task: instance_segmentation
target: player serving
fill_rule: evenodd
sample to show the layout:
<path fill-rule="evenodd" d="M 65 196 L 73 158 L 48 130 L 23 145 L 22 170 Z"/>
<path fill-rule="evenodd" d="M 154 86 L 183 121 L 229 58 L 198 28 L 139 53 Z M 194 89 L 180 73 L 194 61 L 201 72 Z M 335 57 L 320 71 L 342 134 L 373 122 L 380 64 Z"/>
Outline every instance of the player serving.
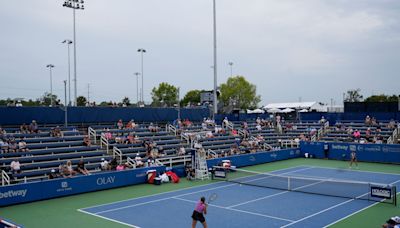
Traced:
<path fill-rule="evenodd" d="M 205 197 L 201 197 L 201 198 L 196 204 L 196 206 L 191 217 L 192 217 L 193 221 L 192 222 L 192 228 L 195 228 L 198 221 L 200 221 L 202 224 L 204 228 L 207 228 L 207 224 L 204 217 L 204 214 L 207 214 L 207 205 L 205 202 Z"/>
<path fill-rule="evenodd" d="M 353 168 L 352 167 L 353 162 L 356 166 L 357 167 L 358 167 L 357 158 L 356 152 L 354 151 L 352 151 L 350 155 L 350 163 L 349 168 Z"/>

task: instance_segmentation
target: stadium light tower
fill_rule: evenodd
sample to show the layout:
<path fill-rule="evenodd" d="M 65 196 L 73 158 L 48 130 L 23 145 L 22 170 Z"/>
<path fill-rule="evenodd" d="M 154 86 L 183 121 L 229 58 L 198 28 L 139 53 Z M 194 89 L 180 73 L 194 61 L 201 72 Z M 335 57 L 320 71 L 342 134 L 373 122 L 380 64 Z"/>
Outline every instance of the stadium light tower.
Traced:
<path fill-rule="evenodd" d="M 63 7 L 71 8 L 73 12 L 73 36 L 74 56 L 74 104 L 76 107 L 77 103 L 77 69 L 76 50 L 76 22 L 75 11 L 78 10 L 84 10 L 84 1 L 82 0 L 65 0 L 63 4 Z"/>
<path fill-rule="evenodd" d="M 74 43 L 71 40 L 67 39 L 62 42 L 62 43 L 67 44 L 68 54 L 68 103 L 64 104 L 70 106 L 71 106 L 71 84 L 70 75 L 71 77 L 70 72 L 70 44 Z"/>
<path fill-rule="evenodd" d="M 143 84 L 144 84 L 143 81 L 143 54 L 146 53 L 146 50 L 142 48 L 140 48 L 137 50 L 140 54 L 141 52 L 141 76 L 142 80 L 141 95 L 141 101 L 143 104 L 144 105 Z"/>
<path fill-rule="evenodd" d="M 232 70 L 234 62 L 233 64 L 233 62 L 229 62 L 228 64 L 230 67 L 230 72 L 231 78 L 233 75 Z"/>
<path fill-rule="evenodd" d="M 137 106 L 139 102 L 139 77 L 140 73 L 139 72 L 135 72 L 134 74 L 136 77 L 136 89 L 137 95 L 136 93 L 137 97 Z"/>
<path fill-rule="evenodd" d="M 217 105 L 218 107 L 217 94 L 217 46 L 216 27 L 216 2 L 217 1 L 213 0 L 213 52 L 214 62 L 213 66 L 214 74 L 214 86 L 213 95 L 214 99 L 213 106 L 214 110 L 213 111 L 214 120 L 216 115 L 218 111 Z"/>
<path fill-rule="evenodd" d="M 51 100 L 51 106 L 53 106 L 53 96 L 52 81 L 52 68 L 56 67 L 52 64 L 49 64 L 45 66 L 48 68 L 49 68 L 50 78 L 50 92 L 51 98 L 50 96 Z"/>

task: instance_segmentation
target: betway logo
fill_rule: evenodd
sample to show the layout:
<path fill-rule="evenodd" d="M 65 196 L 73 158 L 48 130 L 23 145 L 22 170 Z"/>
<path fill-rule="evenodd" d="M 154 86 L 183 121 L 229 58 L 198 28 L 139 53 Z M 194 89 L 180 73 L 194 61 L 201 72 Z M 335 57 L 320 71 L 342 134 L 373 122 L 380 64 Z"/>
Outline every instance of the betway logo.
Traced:
<path fill-rule="evenodd" d="M 26 193 L 27 193 L 27 189 L 23 189 L 25 190 L 21 190 L 13 191 L 15 190 L 10 190 L 6 192 L 0 192 L 0 199 L 4 198 L 19 197 L 17 196 L 25 197 Z"/>

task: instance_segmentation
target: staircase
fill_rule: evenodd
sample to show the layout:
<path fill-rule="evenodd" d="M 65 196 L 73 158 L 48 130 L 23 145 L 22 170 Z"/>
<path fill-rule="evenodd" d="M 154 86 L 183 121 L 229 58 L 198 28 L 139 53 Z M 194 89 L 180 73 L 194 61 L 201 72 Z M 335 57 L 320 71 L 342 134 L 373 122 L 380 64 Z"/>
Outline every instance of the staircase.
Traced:
<path fill-rule="evenodd" d="M 196 179 L 204 180 L 205 179 L 209 179 L 209 175 L 208 168 L 206 160 L 206 153 L 204 149 L 198 149 L 196 153 L 195 159 L 196 159 L 195 165 L 195 169 Z"/>

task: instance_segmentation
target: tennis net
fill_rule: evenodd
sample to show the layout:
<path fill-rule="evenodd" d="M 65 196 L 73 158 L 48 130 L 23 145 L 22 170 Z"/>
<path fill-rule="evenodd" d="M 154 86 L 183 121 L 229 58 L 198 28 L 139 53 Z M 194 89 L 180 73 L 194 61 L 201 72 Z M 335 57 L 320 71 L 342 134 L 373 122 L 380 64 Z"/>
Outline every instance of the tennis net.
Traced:
<path fill-rule="evenodd" d="M 295 176 L 279 175 L 268 173 L 263 173 L 240 169 L 229 169 L 221 167 L 213 167 L 213 178 L 245 185 L 276 189 L 288 191 L 298 192 L 345 198 L 375 201 L 389 203 L 396 205 L 396 186 L 388 184 L 353 181 L 324 178 L 315 178 Z"/>

